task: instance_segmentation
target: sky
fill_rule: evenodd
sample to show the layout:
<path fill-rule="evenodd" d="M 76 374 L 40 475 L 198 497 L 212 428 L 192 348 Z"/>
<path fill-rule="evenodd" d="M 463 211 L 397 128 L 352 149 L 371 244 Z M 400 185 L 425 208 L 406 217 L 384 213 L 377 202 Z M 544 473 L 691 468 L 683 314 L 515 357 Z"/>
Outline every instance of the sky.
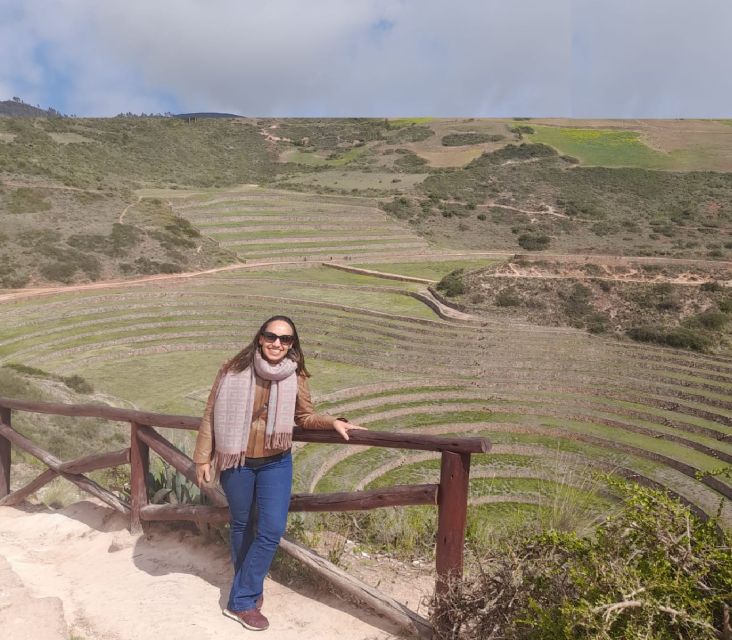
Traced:
<path fill-rule="evenodd" d="M 0 101 L 17 96 L 28 103 L 82 116 L 111 116 L 122 112 L 147 113 L 215 111 L 254 116 L 421 116 L 631 118 L 732 117 L 732 0 L 245 0 L 0 0 Z"/>

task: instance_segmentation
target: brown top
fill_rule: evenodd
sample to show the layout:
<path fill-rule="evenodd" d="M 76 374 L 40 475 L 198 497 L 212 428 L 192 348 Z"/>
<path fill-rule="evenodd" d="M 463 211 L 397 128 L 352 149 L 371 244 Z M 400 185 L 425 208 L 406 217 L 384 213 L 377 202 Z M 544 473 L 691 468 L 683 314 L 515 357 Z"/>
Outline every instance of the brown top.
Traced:
<path fill-rule="evenodd" d="M 270 381 L 262 379 L 256 376 L 253 415 L 258 417 L 252 422 L 245 456 L 254 458 L 274 455 L 283 451 L 282 449 L 265 449 L 265 434 L 267 418 L 267 410 L 266 405 L 269 399 Z M 199 427 L 193 458 L 194 463 L 211 463 L 215 447 L 213 421 L 214 404 L 219 385 L 225 369 L 221 367 L 212 386 Z M 299 374 L 294 420 L 296 425 L 306 429 L 319 429 L 324 430 L 333 429 L 336 418 L 325 414 L 315 414 L 306 375 Z"/>

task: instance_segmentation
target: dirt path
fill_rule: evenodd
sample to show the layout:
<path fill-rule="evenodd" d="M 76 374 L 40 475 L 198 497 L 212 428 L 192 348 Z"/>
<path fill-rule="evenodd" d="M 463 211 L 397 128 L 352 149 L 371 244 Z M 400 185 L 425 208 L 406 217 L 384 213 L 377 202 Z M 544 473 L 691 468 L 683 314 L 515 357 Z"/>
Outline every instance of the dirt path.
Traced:
<path fill-rule="evenodd" d="M 8 293 L 0 294 L 0 302 L 59 293 L 71 293 L 79 291 L 104 289 L 139 285 L 154 282 L 172 281 L 197 277 L 214 273 L 245 269 L 252 269 L 286 265 L 292 265 L 303 268 L 312 267 L 313 263 L 303 263 L 302 259 L 296 260 L 258 261 L 249 261 L 245 263 L 228 265 L 200 271 L 171 274 L 161 274 L 126 280 L 114 280 L 84 284 L 61 286 L 26 288 Z M 442 255 L 431 255 L 423 253 L 416 254 L 396 254 L 388 256 L 388 260 L 415 258 L 419 260 L 441 260 L 447 257 L 481 257 L 494 256 L 509 257 L 513 254 L 501 253 L 480 253 L 474 254 L 466 253 Z M 361 254 L 358 262 L 369 262 L 370 254 Z"/>
<path fill-rule="evenodd" d="M 153 282 L 176 281 L 221 272 L 243 269 L 252 269 L 286 265 L 294 265 L 298 267 L 311 267 L 314 263 L 304 264 L 302 259 L 288 260 L 248 261 L 244 264 L 235 264 L 199 271 L 174 274 L 161 274 L 126 280 L 114 280 L 84 284 L 60 286 L 28 288 L 0 294 L 0 302 L 10 301 L 44 295 L 142 285 Z M 567 261 L 571 263 L 606 262 L 616 265 L 638 263 L 661 264 L 690 264 L 702 266 L 726 267 L 732 269 L 732 263 L 716 261 L 645 257 L 585 255 L 575 254 L 541 254 L 535 259 Z M 387 255 L 380 254 L 372 255 L 365 253 L 358 256 L 357 263 L 407 261 L 411 262 L 434 261 L 462 258 L 513 258 L 516 253 L 500 252 L 471 252 L 435 254 L 420 252 Z M 654 280 L 659 283 L 665 280 Z"/>
<path fill-rule="evenodd" d="M 227 595 L 231 569 L 226 545 L 209 543 L 188 528 L 150 527 L 146 535 L 132 536 L 126 529 L 127 519 L 105 507 L 87 500 L 58 511 L 30 507 L 20 508 L 0 507 L 0 621 L 3 639 L 12 640 L 65 640 L 70 637 L 82 637 L 86 640 L 158 640 L 166 637 L 201 640 L 243 637 L 241 626 L 220 614 Z M 386 640 L 396 637 L 396 629 L 365 609 L 309 587 L 293 588 L 267 578 L 263 613 L 269 617 L 271 626 L 268 637 L 280 640 Z"/>
<path fill-rule="evenodd" d="M 138 195 L 136 201 L 127 205 L 123 211 L 120 214 L 118 218 L 118 224 L 124 224 L 124 218 L 127 213 L 131 207 L 138 205 L 142 200 L 143 196 Z"/>

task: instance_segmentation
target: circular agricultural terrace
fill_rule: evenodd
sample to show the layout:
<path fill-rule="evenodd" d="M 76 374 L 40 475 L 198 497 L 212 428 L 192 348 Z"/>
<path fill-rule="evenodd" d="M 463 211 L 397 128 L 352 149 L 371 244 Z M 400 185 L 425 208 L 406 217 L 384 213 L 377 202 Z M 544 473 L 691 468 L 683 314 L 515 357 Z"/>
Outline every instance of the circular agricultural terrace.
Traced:
<path fill-rule="evenodd" d="M 689 353 L 604 339 L 571 329 L 543 328 L 501 319 L 474 323 L 442 320 L 409 293 L 419 286 L 317 267 L 307 269 L 236 271 L 109 289 L 33 297 L 6 302 L 0 324 L 0 363 L 20 363 L 58 374 L 83 376 L 100 392 L 148 410 L 199 414 L 218 365 L 244 344 L 265 317 L 281 312 L 296 319 L 305 349 L 318 408 L 375 429 L 486 436 L 494 443 L 491 453 L 474 456 L 471 477 L 472 526 L 490 526 L 516 513 L 521 518 L 542 516 L 557 524 L 565 511 L 574 510 L 582 521 L 593 521 L 611 511 L 617 499 L 596 474 L 612 472 L 641 483 L 669 489 L 702 514 L 720 514 L 724 525 L 732 526 L 732 488 L 724 477 L 709 475 L 732 460 L 732 357 Z M 340 491 L 437 480 L 440 462 L 431 453 L 307 444 L 296 449 L 296 491 Z"/>

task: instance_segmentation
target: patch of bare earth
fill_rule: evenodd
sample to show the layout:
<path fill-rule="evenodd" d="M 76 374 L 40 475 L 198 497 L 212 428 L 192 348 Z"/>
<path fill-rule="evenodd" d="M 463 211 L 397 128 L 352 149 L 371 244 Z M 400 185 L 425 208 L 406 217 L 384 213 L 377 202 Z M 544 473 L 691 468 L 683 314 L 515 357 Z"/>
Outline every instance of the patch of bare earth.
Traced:
<path fill-rule="evenodd" d="M 208 541 L 189 528 L 152 525 L 143 536 L 130 535 L 126 518 L 95 502 L 85 500 L 58 511 L 37 507 L 0 507 L 0 620 L 4 640 L 65 640 L 70 636 L 93 640 L 158 640 L 162 637 L 203 640 L 217 640 L 243 633 L 238 624 L 221 615 L 228 593 L 231 570 L 227 546 Z M 270 618 L 269 637 L 285 640 L 382 640 L 396 637 L 397 629 L 363 607 L 347 602 L 322 589 L 284 584 L 267 578 L 263 613 Z M 365 578 L 394 594 L 402 593 L 415 607 L 415 591 L 389 568 L 387 562 L 363 569 Z"/>

